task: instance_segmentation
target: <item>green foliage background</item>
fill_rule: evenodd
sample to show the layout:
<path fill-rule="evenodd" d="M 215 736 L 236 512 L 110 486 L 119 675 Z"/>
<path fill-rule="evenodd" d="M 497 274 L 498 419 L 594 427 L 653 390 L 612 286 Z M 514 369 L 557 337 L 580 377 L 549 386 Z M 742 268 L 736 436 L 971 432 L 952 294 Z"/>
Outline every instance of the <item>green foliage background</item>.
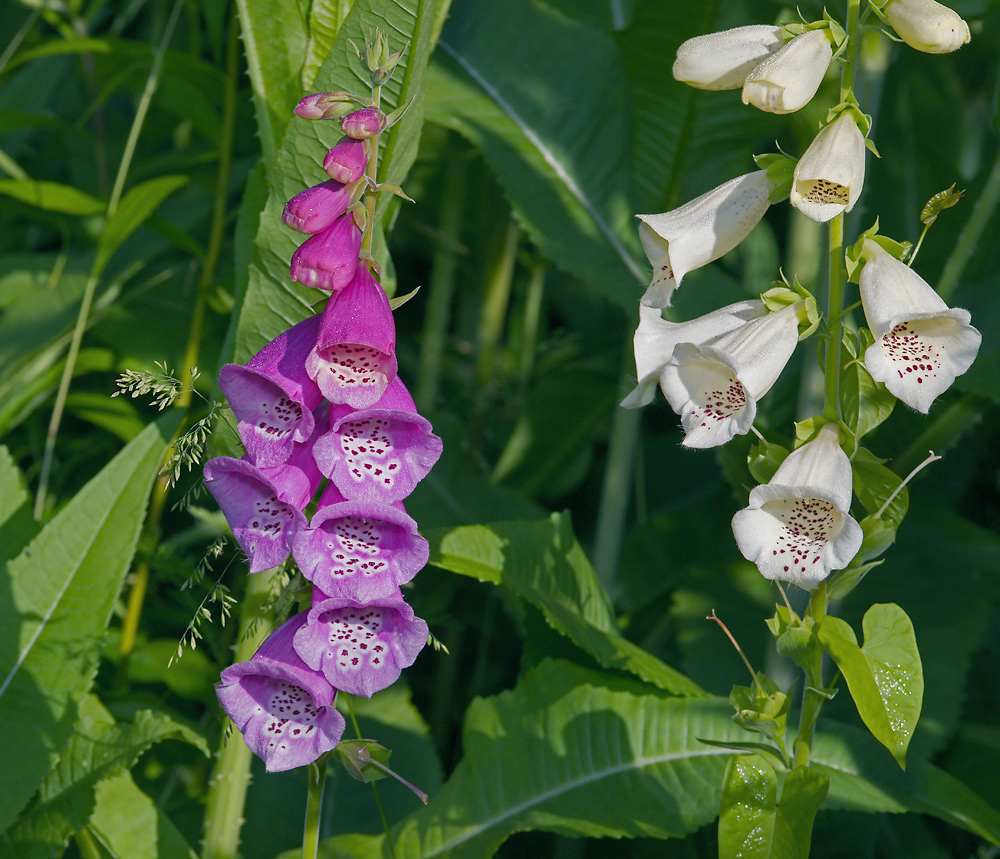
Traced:
<path fill-rule="evenodd" d="M 707 613 L 716 610 L 756 666 L 780 682 L 793 680 L 765 627 L 776 594 L 735 549 L 728 523 L 755 481 L 746 464 L 750 441 L 738 438 L 716 453 L 682 450 L 677 419 L 662 400 L 638 413 L 616 408 L 631 385 L 631 339 L 647 266 L 635 234 L 633 213 L 665 211 L 754 166 L 750 156 L 780 146 L 799 156 L 837 91 L 832 77 L 807 109 L 784 120 L 741 106 L 737 93 L 699 93 L 671 79 L 674 49 L 692 35 L 791 14 L 771 0 L 380 0 L 69 2 L 63 5 L 8 2 L 0 12 L 0 529 L 0 722 L 8 748 L 0 775 L 0 855 L 183 858 L 198 853 L 211 769 L 224 727 L 212 688 L 238 637 L 209 598 L 217 581 L 242 598 L 246 567 L 230 546 L 192 586 L 183 588 L 226 523 L 186 472 L 155 528 L 145 527 L 147 502 L 163 452 L 181 417 L 111 393 L 125 369 L 177 368 L 197 354 L 199 392 L 211 400 L 217 366 L 246 357 L 310 311 L 317 295 L 286 280 L 295 237 L 279 223 L 285 199 L 323 178 L 320 161 L 336 130 L 292 118 L 291 107 L 305 91 L 364 88 L 349 44 L 377 25 L 409 49 L 385 101 L 415 103 L 386 141 L 379 178 L 402 183 L 416 204 L 382 201 L 377 255 L 396 294 L 421 291 L 397 312 L 400 373 L 446 443 L 444 457 L 406 505 L 432 543 L 432 561 L 406 596 L 448 652 L 427 650 L 399 686 L 355 707 L 364 733 L 393 749 L 392 767 L 432 795 L 426 809 L 396 783 L 380 783 L 398 857 L 662 855 L 664 837 L 677 856 L 715 856 L 720 795 L 729 751 L 701 740 L 745 741 L 724 698 L 746 672 Z M 849 242 L 878 217 L 884 235 L 916 241 L 923 202 L 953 182 L 967 189 L 963 202 L 937 219 L 915 266 L 952 304 L 968 308 L 984 337 L 978 361 L 924 418 L 901 407 L 869 437 L 871 449 L 902 477 L 932 449 L 945 457 L 910 484 L 910 512 L 892 549 L 835 611 L 858 634 L 871 603 L 899 603 L 912 621 L 923 664 L 925 699 L 904 772 L 863 727 L 846 692 L 824 709 L 814 760 L 831 784 L 813 831 L 813 857 L 993 856 L 1000 838 L 1000 298 L 999 3 L 964 0 L 953 5 L 972 24 L 973 42 L 957 54 L 932 58 L 868 33 L 857 87 L 882 158 L 869 161 L 864 194 L 848 220 Z M 767 289 L 779 268 L 820 289 L 821 233 L 785 206 L 776 206 L 746 242 L 719 262 L 686 276 L 675 310 L 686 319 Z M 291 856 L 300 839 L 305 777 L 254 770 L 241 834 L 245 859 Z M 370 789 L 335 772 L 326 799 L 324 857 L 390 855 Z M 793 420 L 813 413 L 812 356 L 802 349 L 759 410 L 758 427 L 790 448 Z M 40 521 L 32 517 L 53 403 L 87 282 L 95 287 Z M 135 648 L 127 662 L 118 657 L 129 586 L 143 563 L 152 571 Z M 207 605 L 198 647 L 166 667 L 192 619 Z M 109 214 L 119 163 L 135 147 L 117 208 Z M 209 456 L 233 451 L 233 435 L 220 423 Z M 822 4 L 803 2 L 802 14 L 818 18 Z"/>

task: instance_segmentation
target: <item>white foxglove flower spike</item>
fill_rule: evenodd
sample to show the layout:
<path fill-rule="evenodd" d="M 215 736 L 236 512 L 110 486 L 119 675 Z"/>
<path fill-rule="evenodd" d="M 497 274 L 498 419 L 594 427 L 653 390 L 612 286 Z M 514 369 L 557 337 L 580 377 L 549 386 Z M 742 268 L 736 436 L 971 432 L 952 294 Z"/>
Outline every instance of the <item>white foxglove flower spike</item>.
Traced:
<path fill-rule="evenodd" d="M 936 54 L 954 52 L 970 41 L 969 25 L 955 11 L 933 0 L 890 0 L 882 10 L 888 22 L 905 43 L 919 51 Z"/>
<path fill-rule="evenodd" d="M 670 305 L 672 294 L 680 285 L 684 275 L 719 258 L 737 246 L 759 222 L 770 205 L 769 195 L 775 187 L 763 169 L 733 179 L 673 210 L 659 214 L 640 215 L 639 237 L 653 268 L 652 280 L 640 302 L 647 307 L 661 308 Z"/>
<path fill-rule="evenodd" d="M 679 46 L 672 71 L 675 79 L 696 88 L 706 90 L 741 89 L 748 74 L 761 60 L 780 49 L 784 43 L 780 28 L 772 25 L 750 25 L 695 37 L 687 40 Z"/>
<path fill-rule="evenodd" d="M 833 52 L 827 29 L 823 28 L 808 31 L 794 38 L 778 51 L 762 60 L 748 75 L 743 87 L 742 100 L 744 104 L 752 104 L 762 110 L 778 114 L 790 113 L 801 109 L 812 99 L 819 87 L 833 58 Z"/>
<path fill-rule="evenodd" d="M 750 493 L 748 506 L 734 515 L 732 525 L 737 544 L 744 557 L 755 563 L 765 578 L 793 583 L 807 590 L 813 589 L 833 571 L 846 567 L 857 553 L 863 540 L 862 528 L 849 512 L 852 490 L 852 473 L 849 459 L 840 447 L 838 427 L 831 423 L 823 426 L 816 438 L 789 454 L 768 483 L 754 488 Z"/>
<path fill-rule="evenodd" d="M 660 386 L 670 405 L 679 416 L 686 433 L 683 443 L 686 447 L 707 448 L 724 444 L 736 435 L 748 433 L 756 415 L 756 402 L 769 391 L 792 354 L 798 339 L 798 319 L 803 303 L 799 302 L 779 311 L 751 320 L 740 327 L 705 344 L 681 343 L 675 346 L 671 357 L 660 373 Z"/>
<path fill-rule="evenodd" d="M 684 322 L 673 322 L 663 319 L 660 309 L 639 305 L 640 321 L 634 336 L 634 347 L 638 385 L 620 404 L 629 409 L 644 406 L 653 400 L 654 389 L 664 365 L 669 361 L 677 343 L 704 343 L 740 327 L 752 319 L 764 315 L 765 309 L 762 300 L 748 300 L 732 304 L 695 319 Z"/>
<path fill-rule="evenodd" d="M 821 129 L 795 167 L 789 199 L 792 205 L 809 218 L 820 223 L 825 223 L 838 215 L 852 210 L 860 194 L 864 182 L 866 149 L 864 137 L 850 111 L 844 111 L 832 122 Z"/>
<path fill-rule="evenodd" d="M 864 267 L 860 277 L 860 294 L 867 322 L 876 342 L 865 351 L 864 362 L 870 374 L 900 400 L 918 411 L 926 414 L 935 398 L 947 390 L 957 377 L 967 371 L 976 358 L 981 342 L 981 333 L 970 324 L 971 317 L 968 311 L 958 308 L 950 308 L 922 278 L 871 239 L 865 239 L 863 246 Z"/>

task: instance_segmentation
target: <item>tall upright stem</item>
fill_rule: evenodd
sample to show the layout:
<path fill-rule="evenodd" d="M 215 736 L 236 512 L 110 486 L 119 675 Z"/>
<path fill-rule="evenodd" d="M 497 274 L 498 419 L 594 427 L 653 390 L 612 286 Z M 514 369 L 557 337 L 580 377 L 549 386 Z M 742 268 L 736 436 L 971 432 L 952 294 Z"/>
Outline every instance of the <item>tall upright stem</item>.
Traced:
<path fill-rule="evenodd" d="M 374 230 L 377 195 L 377 191 L 370 188 L 365 191 L 365 206 L 367 214 L 367 223 L 362 243 L 363 249 L 371 253 L 372 247 Z M 381 134 L 376 134 L 371 138 L 372 150 L 366 169 L 366 175 L 373 183 L 377 183 L 377 174 L 378 152 Z M 373 84 L 372 91 L 372 98 L 375 110 L 380 108 L 380 97 L 381 87 Z"/>

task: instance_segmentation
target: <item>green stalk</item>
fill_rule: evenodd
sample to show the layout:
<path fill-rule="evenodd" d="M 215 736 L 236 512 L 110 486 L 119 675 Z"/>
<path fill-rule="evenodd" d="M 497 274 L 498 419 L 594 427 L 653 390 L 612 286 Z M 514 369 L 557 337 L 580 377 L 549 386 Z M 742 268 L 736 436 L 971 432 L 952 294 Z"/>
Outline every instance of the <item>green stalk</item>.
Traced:
<path fill-rule="evenodd" d="M 371 252 L 374 232 L 377 192 L 369 187 L 365 192 L 364 201 L 367 214 L 367 223 L 362 242 L 363 251 Z M 374 135 L 371 139 L 372 151 L 366 169 L 366 175 L 372 183 L 377 183 L 378 152 L 381 134 Z M 380 98 L 381 86 L 372 84 L 372 98 L 375 110 L 380 108 Z"/>
<path fill-rule="evenodd" d="M 252 754 L 238 731 L 233 730 L 223 743 L 210 783 L 204 826 L 202 859 L 237 859 L 247 790 L 251 779 L 250 769 Z M 267 573 L 250 575 L 239 615 L 240 623 L 233 662 L 248 661 L 269 633 L 273 618 L 264 608 L 268 599 L 271 581 Z"/>
<path fill-rule="evenodd" d="M 308 777 L 308 788 L 303 839 L 303 848 L 302 853 L 303 859 L 316 859 L 318 853 L 320 820 L 326 775 L 327 759 L 323 757 L 308 765 L 307 771 Z"/>
<path fill-rule="evenodd" d="M 492 374 L 494 359 L 506 318 L 518 248 L 519 226 L 511 216 L 502 240 L 500 251 L 487 277 L 484 300 L 480 313 L 478 329 L 479 351 L 477 363 L 477 382 L 480 390 L 486 387 Z"/>
<path fill-rule="evenodd" d="M 816 647 L 813 661 L 806 670 L 806 685 L 804 690 L 799 732 L 793 744 L 793 766 L 808 766 L 813 742 L 815 726 L 826 698 L 820 690 L 825 689 L 822 674 L 823 649 Z M 827 602 L 827 586 L 825 580 L 812 593 L 807 613 L 814 620 L 814 629 L 818 628 L 826 614 Z"/>

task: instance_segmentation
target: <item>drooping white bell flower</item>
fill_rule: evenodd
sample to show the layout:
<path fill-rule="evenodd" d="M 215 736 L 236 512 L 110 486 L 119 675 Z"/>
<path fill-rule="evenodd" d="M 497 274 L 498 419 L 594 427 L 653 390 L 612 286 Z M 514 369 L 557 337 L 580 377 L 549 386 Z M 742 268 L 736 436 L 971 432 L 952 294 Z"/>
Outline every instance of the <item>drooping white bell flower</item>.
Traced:
<path fill-rule="evenodd" d="M 976 358 L 981 342 L 981 333 L 970 324 L 971 314 L 963 309 L 949 307 L 930 285 L 905 264 L 896 259 L 872 239 L 865 239 L 863 246 L 864 265 L 860 278 L 860 294 L 867 322 L 876 342 L 865 351 L 864 363 L 872 377 L 885 385 L 894 396 L 919 412 L 927 413 L 934 399 L 950 387 L 956 377 L 966 372 Z"/>
<path fill-rule="evenodd" d="M 640 305 L 640 321 L 634 336 L 634 348 L 638 383 L 634 390 L 620 404 L 627 408 L 635 408 L 647 405 L 653 399 L 654 389 L 664 365 L 669 361 L 677 343 L 706 343 L 743 325 L 750 320 L 764 314 L 766 308 L 760 299 L 737 302 L 692 320 L 683 322 L 673 322 L 663 319 L 659 309 Z"/>
<path fill-rule="evenodd" d="M 936 54 L 953 52 L 970 41 L 970 30 L 964 19 L 953 10 L 933 0 L 890 0 L 883 9 L 888 22 L 905 43 L 919 51 Z"/>
<path fill-rule="evenodd" d="M 799 110 L 809 102 L 818 89 L 832 60 L 833 54 L 831 43 L 826 29 L 814 29 L 798 35 L 776 52 L 763 59 L 748 75 L 743 87 L 742 100 L 744 104 L 752 104 L 762 110 L 778 114 L 785 114 Z"/>
<path fill-rule="evenodd" d="M 770 205 L 769 195 L 775 187 L 763 169 L 733 179 L 669 212 L 637 216 L 642 222 L 639 227 L 639 237 L 653 268 L 652 280 L 640 302 L 647 307 L 661 308 L 670 305 L 672 293 L 680 285 L 684 275 L 719 258 L 737 246 L 759 222 Z"/>
<path fill-rule="evenodd" d="M 748 74 L 761 60 L 780 49 L 784 43 L 779 27 L 771 25 L 749 25 L 695 37 L 687 40 L 679 46 L 672 71 L 675 79 L 696 88 L 706 90 L 741 89 Z"/>
<path fill-rule="evenodd" d="M 790 195 L 790 203 L 812 220 L 823 224 L 841 213 L 852 210 L 860 194 L 864 182 L 866 149 L 864 136 L 849 111 L 844 111 L 831 123 L 822 128 L 795 167 Z"/>
<path fill-rule="evenodd" d="M 707 448 L 724 444 L 736 435 L 748 433 L 756 415 L 756 401 L 769 391 L 792 354 L 798 339 L 798 322 L 802 301 L 753 320 L 704 344 L 680 343 L 674 347 L 671 357 L 660 372 L 660 388 L 678 416 L 686 433 L 683 443 L 686 447 Z"/>
<path fill-rule="evenodd" d="M 755 563 L 765 579 L 790 582 L 808 590 L 813 589 L 833 571 L 847 567 L 860 548 L 863 538 L 861 526 L 849 513 L 852 490 L 852 473 L 849 459 L 840 447 L 837 425 L 828 422 L 820 431 L 816 438 L 789 454 L 768 483 L 754 488 L 750 493 L 748 506 L 734 515 L 732 525 L 737 544 L 744 557 Z"/>

